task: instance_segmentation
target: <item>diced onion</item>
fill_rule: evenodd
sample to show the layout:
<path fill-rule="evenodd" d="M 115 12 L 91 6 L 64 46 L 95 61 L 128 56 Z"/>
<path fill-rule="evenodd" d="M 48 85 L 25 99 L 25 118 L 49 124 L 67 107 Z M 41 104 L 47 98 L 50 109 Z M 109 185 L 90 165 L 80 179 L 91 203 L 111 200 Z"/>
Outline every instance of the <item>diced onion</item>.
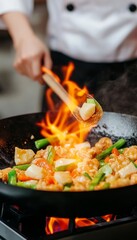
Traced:
<path fill-rule="evenodd" d="M 25 172 L 26 176 L 36 179 L 41 179 L 43 176 L 43 169 L 40 167 L 34 164 L 32 164 Z"/>
<path fill-rule="evenodd" d="M 64 185 L 68 183 L 71 183 L 72 182 L 72 178 L 69 172 L 68 171 L 62 172 L 58 172 L 60 171 L 54 173 L 54 177 L 57 182 L 62 185 Z"/>
<path fill-rule="evenodd" d="M 82 107 L 80 108 L 79 113 L 82 119 L 86 121 L 87 120 L 95 113 L 95 107 L 96 105 L 92 103 L 83 103 Z"/>
<path fill-rule="evenodd" d="M 64 171 L 69 169 L 70 171 L 70 167 L 71 168 L 75 167 L 76 163 L 76 159 L 71 159 L 63 158 L 58 159 L 60 160 L 56 160 L 54 164 L 55 164 L 55 169 L 58 171 Z"/>
<path fill-rule="evenodd" d="M 131 161 L 129 164 L 118 171 L 118 175 L 119 174 L 121 178 L 125 178 L 127 176 L 136 172 L 137 172 L 137 168 L 135 166 Z"/>
<path fill-rule="evenodd" d="M 75 144 L 75 148 L 78 150 L 85 148 L 90 148 L 90 143 L 87 141 L 79 144 Z"/>

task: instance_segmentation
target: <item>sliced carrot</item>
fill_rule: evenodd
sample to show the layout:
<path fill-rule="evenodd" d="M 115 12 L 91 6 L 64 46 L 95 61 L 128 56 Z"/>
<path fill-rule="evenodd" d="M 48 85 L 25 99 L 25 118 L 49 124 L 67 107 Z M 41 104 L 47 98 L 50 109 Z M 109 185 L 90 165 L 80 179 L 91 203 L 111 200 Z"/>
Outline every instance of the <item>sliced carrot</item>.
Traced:
<path fill-rule="evenodd" d="M 49 186 L 51 184 L 55 184 L 56 182 L 54 177 L 52 176 L 47 176 L 46 178 L 46 182 Z"/>
<path fill-rule="evenodd" d="M 113 151 L 111 152 L 117 156 L 119 156 L 119 150 L 118 152 L 117 148 L 113 148 L 112 150 Z"/>
<path fill-rule="evenodd" d="M 49 164 L 47 160 L 43 158 L 39 158 L 35 160 L 35 164 L 38 166 L 43 168 L 49 171 L 53 171 L 53 169 L 51 165 L 52 164 Z"/>
<path fill-rule="evenodd" d="M 109 156 L 107 156 L 104 161 L 106 163 L 108 163 L 110 159 Z"/>
<path fill-rule="evenodd" d="M 77 170 L 78 169 L 74 169 L 74 170 L 70 172 L 72 177 L 73 178 L 77 177 L 79 174 Z"/>
<path fill-rule="evenodd" d="M 22 173 L 18 174 L 18 180 L 21 181 L 26 181 L 33 180 L 33 178 L 31 178 L 25 175 L 25 173 Z"/>

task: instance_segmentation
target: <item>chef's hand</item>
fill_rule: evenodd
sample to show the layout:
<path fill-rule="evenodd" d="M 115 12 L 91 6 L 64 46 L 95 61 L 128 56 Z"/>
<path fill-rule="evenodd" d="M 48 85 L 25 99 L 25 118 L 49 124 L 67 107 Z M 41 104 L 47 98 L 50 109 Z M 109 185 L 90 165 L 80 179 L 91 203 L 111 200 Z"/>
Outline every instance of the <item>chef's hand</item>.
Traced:
<path fill-rule="evenodd" d="M 52 66 L 52 62 L 49 51 L 45 44 L 43 44 L 41 40 L 37 38 L 38 37 L 32 34 L 31 36 L 24 38 L 26 39 L 21 39 L 15 46 L 16 54 L 14 64 L 15 69 L 21 74 L 26 76 L 36 81 L 39 81 L 40 83 L 44 83 L 44 80 L 43 82 L 42 77 L 41 66 L 43 65 L 50 69 Z"/>

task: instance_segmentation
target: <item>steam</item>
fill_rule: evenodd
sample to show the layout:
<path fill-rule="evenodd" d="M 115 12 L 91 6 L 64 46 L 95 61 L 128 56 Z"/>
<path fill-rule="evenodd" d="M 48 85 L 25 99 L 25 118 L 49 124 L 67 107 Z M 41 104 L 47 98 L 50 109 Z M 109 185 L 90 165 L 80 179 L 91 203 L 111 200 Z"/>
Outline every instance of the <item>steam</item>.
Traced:
<path fill-rule="evenodd" d="M 137 115 L 137 63 L 133 63 L 127 64 L 120 66 L 120 68 L 109 69 L 105 69 L 99 72 L 97 75 L 93 76 L 94 81 L 93 83 L 91 79 L 92 84 L 88 84 L 90 89 L 89 91 L 94 93 L 94 96 L 99 102 L 102 106 L 104 111 L 115 112 L 129 114 L 133 115 Z"/>

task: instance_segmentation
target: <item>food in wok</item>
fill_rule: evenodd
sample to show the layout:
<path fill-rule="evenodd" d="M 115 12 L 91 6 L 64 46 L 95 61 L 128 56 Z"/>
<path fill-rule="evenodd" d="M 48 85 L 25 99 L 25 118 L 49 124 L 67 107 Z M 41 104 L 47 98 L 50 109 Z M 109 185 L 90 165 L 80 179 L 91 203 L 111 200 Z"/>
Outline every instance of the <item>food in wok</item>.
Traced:
<path fill-rule="evenodd" d="M 114 188 L 136 184 L 137 184 L 137 146 L 135 145 L 125 147 L 126 139 L 121 138 L 113 144 L 110 137 L 103 137 L 98 140 L 94 146 L 91 146 L 88 141 L 76 144 L 72 140 L 62 145 L 57 138 L 44 139 L 36 140 L 35 143 L 37 150 L 35 153 L 32 149 L 24 149 L 16 147 L 14 156 L 15 166 L 0 170 L 0 177 L 3 182 L 7 184 L 40 190 L 53 191 L 85 191 L 100 190 L 110 188 Z"/>

